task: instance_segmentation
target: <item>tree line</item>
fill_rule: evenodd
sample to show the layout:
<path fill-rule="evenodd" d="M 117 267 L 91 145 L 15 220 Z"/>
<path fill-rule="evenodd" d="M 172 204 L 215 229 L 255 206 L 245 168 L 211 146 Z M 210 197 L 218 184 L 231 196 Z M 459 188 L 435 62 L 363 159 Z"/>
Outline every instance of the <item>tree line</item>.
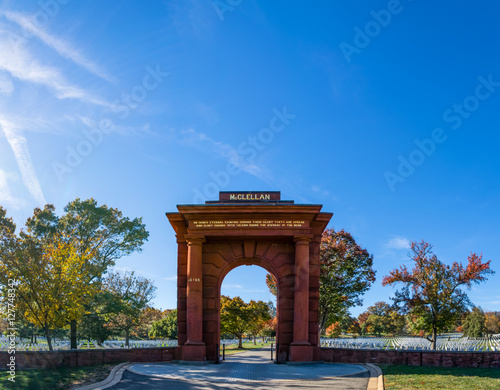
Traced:
<path fill-rule="evenodd" d="M 119 334 L 125 337 L 125 342 L 128 347 L 130 337 L 177 338 L 177 319 L 175 310 L 162 311 L 148 306 L 155 295 L 156 288 L 151 281 L 132 272 L 116 272 L 112 270 L 117 260 L 134 252 L 139 252 L 149 235 L 141 218 L 131 219 L 123 216 L 121 211 L 104 205 L 99 206 L 94 199 L 83 200 L 77 199 L 65 206 L 63 216 L 57 216 L 54 205 L 47 205 L 42 209 L 37 208 L 20 231 L 0 205 L 0 282 L 2 307 L 6 307 L 15 295 L 16 316 L 21 331 L 43 332 L 52 351 L 52 336 L 68 330 L 72 349 L 77 348 L 77 335 L 84 335 L 101 343 L 111 336 Z M 400 289 L 395 291 L 392 304 L 378 302 L 354 320 L 350 315 L 349 309 L 363 304 L 362 297 L 374 283 L 373 255 L 359 245 L 349 232 L 326 229 L 323 234 L 320 245 L 320 272 L 319 325 L 321 334 L 334 334 L 339 331 L 357 334 L 374 333 L 396 333 L 404 331 L 427 338 L 435 349 L 438 333 L 460 326 L 466 334 L 483 334 L 498 325 L 498 313 L 485 313 L 474 306 L 463 289 L 485 281 L 493 272 L 490 268 L 491 261 L 483 262 L 482 255 L 471 253 L 465 266 L 458 262 L 447 265 L 438 259 L 427 242 L 412 242 L 409 256 L 414 265 L 411 271 L 405 264 L 383 277 L 383 285 L 401 285 Z M 276 310 L 272 304 L 259 301 L 244 302 L 238 297 L 232 298 L 221 296 L 221 334 L 229 334 L 241 340 L 244 334 L 254 335 L 271 334 L 276 331 Z M 274 275 L 268 274 L 265 279 L 271 292 L 276 296 L 278 287 Z"/>
<path fill-rule="evenodd" d="M 490 269 L 491 261 L 483 262 L 482 256 L 475 253 L 469 255 L 465 266 L 458 262 L 448 265 L 439 260 L 432 250 L 432 246 L 424 241 L 411 243 L 410 251 L 408 255 L 414 265 L 411 270 L 405 265 L 392 271 L 383 278 L 382 285 L 402 285 L 400 289 L 396 290 L 391 305 L 380 301 L 370 307 L 356 319 L 352 318 L 348 309 L 363 304 L 362 297 L 369 289 L 375 280 L 375 272 L 373 268 L 373 256 L 357 244 L 351 234 L 343 230 L 326 229 L 323 233 L 320 246 L 320 275 L 319 318 L 320 334 L 334 336 L 343 332 L 355 334 L 382 333 L 396 334 L 404 332 L 418 335 L 431 341 L 431 348 L 435 349 L 438 334 L 448 330 L 456 330 L 464 320 L 462 328 L 465 334 L 475 334 L 468 329 L 478 329 L 476 325 L 469 327 L 470 318 L 481 317 L 491 325 L 489 329 L 498 331 L 497 313 L 484 313 L 473 305 L 463 288 L 469 289 L 474 285 L 485 281 L 488 275 L 495 273 Z M 265 279 L 272 294 L 277 295 L 277 285 L 275 277 L 269 273 Z M 486 329 L 484 324 L 480 329 Z"/>
<path fill-rule="evenodd" d="M 77 349 L 77 335 L 96 340 L 100 344 L 112 335 L 123 335 L 128 347 L 130 335 L 147 337 L 150 325 L 165 318 L 172 322 L 172 311 L 163 312 L 148 305 L 154 297 L 156 288 L 151 281 L 132 272 L 116 272 L 111 269 L 119 258 L 139 251 L 149 235 L 141 218 L 131 219 L 123 216 L 120 210 L 103 205 L 99 206 L 94 199 L 83 200 L 77 199 L 66 205 L 63 216 L 57 216 L 54 205 L 47 205 L 42 209 L 36 208 L 32 217 L 28 218 L 24 227 L 18 230 L 12 219 L 7 217 L 7 211 L 0 206 L 0 286 L 2 290 L 2 307 L 7 307 L 9 296 L 16 313 L 15 322 L 21 336 L 35 337 L 42 332 L 46 338 L 49 350 L 53 350 L 52 341 L 53 335 L 60 337 L 69 333 L 71 348 Z M 156 327 L 152 335 L 165 334 L 165 328 L 163 333 Z M 9 324 L 4 320 L 1 327 L 6 328 Z M 169 330 L 168 335 L 177 334 Z"/>
<path fill-rule="evenodd" d="M 356 318 L 348 315 L 328 327 L 325 332 L 325 336 L 335 338 L 343 334 L 347 334 L 355 337 L 368 335 L 383 336 L 412 335 L 420 337 L 425 337 L 428 332 L 422 326 L 422 320 L 412 315 L 402 315 L 391 305 L 382 301 L 380 301 L 369 307 Z M 463 312 L 457 317 L 455 321 L 451 321 L 447 327 L 440 328 L 444 333 L 459 332 L 468 337 L 479 337 L 490 336 L 500 333 L 500 312 L 496 311 L 485 312 L 479 307 L 475 307 L 471 310 L 467 310 Z"/>

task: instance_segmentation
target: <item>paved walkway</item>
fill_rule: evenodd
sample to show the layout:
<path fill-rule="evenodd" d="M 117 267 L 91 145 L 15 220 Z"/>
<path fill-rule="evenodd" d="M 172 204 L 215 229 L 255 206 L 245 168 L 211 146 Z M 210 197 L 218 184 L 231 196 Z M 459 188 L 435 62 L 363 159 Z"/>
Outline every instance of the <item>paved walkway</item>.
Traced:
<path fill-rule="evenodd" d="M 164 363 L 135 364 L 127 368 L 118 384 L 107 388 L 115 390 L 164 389 L 177 389 L 181 390 L 196 389 L 204 390 L 231 389 L 241 390 L 254 389 L 351 389 L 366 390 L 370 374 L 366 368 L 360 365 L 326 363 L 314 365 L 299 365 L 273 364 L 270 360 L 270 351 L 268 347 L 262 350 L 240 353 L 228 356 L 223 364 L 215 364 L 199 366 Z"/>

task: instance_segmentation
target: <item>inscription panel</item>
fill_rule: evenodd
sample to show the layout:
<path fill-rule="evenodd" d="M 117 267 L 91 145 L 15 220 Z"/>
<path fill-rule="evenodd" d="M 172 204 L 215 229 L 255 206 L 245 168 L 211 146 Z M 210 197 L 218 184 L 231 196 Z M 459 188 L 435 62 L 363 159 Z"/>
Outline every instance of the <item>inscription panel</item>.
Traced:
<path fill-rule="evenodd" d="M 197 220 L 189 222 L 189 229 L 221 229 L 242 228 L 253 229 L 257 228 L 264 229 L 282 229 L 305 228 L 309 228 L 309 221 L 297 219 L 289 220 L 285 220 L 281 219 L 277 220 L 256 220 L 234 219 L 225 219 L 217 220 Z"/>

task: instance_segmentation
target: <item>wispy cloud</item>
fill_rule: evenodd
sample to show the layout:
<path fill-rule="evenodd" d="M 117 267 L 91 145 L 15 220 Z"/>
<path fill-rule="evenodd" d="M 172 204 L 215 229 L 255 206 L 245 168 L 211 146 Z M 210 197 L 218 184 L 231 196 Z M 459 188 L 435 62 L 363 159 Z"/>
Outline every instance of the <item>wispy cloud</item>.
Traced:
<path fill-rule="evenodd" d="M 25 137 L 21 135 L 20 130 L 10 123 L 6 121 L 0 116 L 0 126 L 13 152 L 21 174 L 23 182 L 26 187 L 37 203 L 41 206 L 45 205 L 46 203 L 37 175 L 32 162 Z"/>
<path fill-rule="evenodd" d="M 0 14 L 4 16 L 9 20 L 17 24 L 26 31 L 37 38 L 45 44 L 55 50 L 60 55 L 71 60 L 76 64 L 84 68 L 91 73 L 100 77 L 108 81 L 113 81 L 111 77 L 108 75 L 95 64 L 86 58 L 68 43 L 48 33 L 33 23 L 33 18 L 21 13 L 8 11 L 0 11 Z"/>
<path fill-rule="evenodd" d="M 6 172 L 0 169 L 0 204 L 6 204 L 11 205 L 15 208 L 19 208 L 22 203 L 22 200 L 13 197 L 8 183 L 8 178 L 10 175 Z"/>
<path fill-rule="evenodd" d="M 45 86 L 54 91 L 56 95 L 59 99 L 72 98 L 78 99 L 85 102 L 107 107 L 111 107 L 110 104 L 98 98 L 78 87 L 67 82 L 57 68 L 43 65 L 20 44 L 16 45 L 12 45 L 8 36 L 8 32 L 0 31 L 0 69 L 9 73 L 13 77 L 25 81 Z"/>
<path fill-rule="evenodd" d="M 256 164 L 253 159 L 244 159 L 242 155 L 238 153 L 238 149 L 233 147 L 230 145 L 220 141 L 215 141 L 204 133 L 200 133 L 192 129 L 180 131 L 184 138 L 182 142 L 187 145 L 211 152 L 219 157 L 227 160 L 239 168 L 243 171 L 262 179 L 264 175 L 264 170 Z"/>
<path fill-rule="evenodd" d="M 10 96 L 14 90 L 14 87 L 11 78 L 4 73 L 0 73 L 0 94 Z"/>
<path fill-rule="evenodd" d="M 242 289 L 243 287 L 242 285 L 236 284 L 225 284 L 221 287 L 223 288 L 230 289 Z"/>
<path fill-rule="evenodd" d="M 312 191 L 324 197 L 332 197 L 330 198 L 334 201 L 337 201 L 338 199 L 338 198 L 330 194 L 331 193 L 327 190 L 322 189 L 321 187 L 317 185 L 313 185 L 311 188 Z"/>
<path fill-rule="evenodd" d="M 385 245 L 385 247 L 392 249 L 409 249 L 410 247 L 410 240 L 406 238 L 402 237 L 396 237 L 389 240 L 388 241 Z"/>

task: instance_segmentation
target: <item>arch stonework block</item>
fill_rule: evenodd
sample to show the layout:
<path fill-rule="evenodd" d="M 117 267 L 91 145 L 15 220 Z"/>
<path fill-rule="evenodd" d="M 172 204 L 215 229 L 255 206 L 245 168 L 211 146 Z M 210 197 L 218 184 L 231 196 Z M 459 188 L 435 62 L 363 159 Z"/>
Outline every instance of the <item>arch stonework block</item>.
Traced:
<path fill-rule="evenodd" d="M 322 205 L 297 205 L 290 201 L 281 201 L 279 193 L 272 193 L 269 200 L 259 201 L 266 198 L 266 194 L 259 192 L 258 196 L 253 193 L 221 193 L 220 201 L 210 201 L 203 205 L 177 205 L 178 212 L 166 214 L 176 233 L 178 248 L 177 284 L 178 288 L 178 349 L 175 357 L 187 361 L 219 361 L 220 321 L 220 291 L 223 278 L 233 269 L 242 265 L 259 265 L 275 276 L 278 286 L 277 309 L 278 324 L 277 333 L 277 359 L 281 361 L 313 361 L 320 360 L 318 317 L 319 287 L 319 245 L 322 234 L 333 214 L 321 212 Z"/>

